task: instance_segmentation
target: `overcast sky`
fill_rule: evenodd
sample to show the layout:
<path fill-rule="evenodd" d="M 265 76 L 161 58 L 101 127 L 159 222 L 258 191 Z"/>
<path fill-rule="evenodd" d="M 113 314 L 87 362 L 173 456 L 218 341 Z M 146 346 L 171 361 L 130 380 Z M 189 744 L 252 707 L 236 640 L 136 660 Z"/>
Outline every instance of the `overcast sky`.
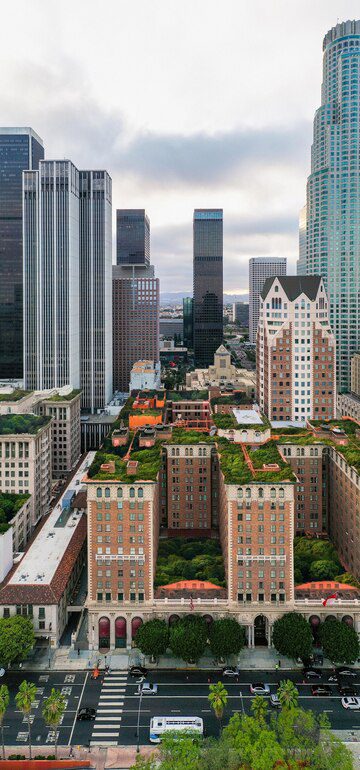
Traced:
<path fill-rule="evenodd" d="M 322 39 L 327 30 L 339 21 L 360 16 L 359 0 L 196 0 L 19 0 L 1 3 L 0 49 L 0 121 L 2 125 L 31 125 L 43 138 L 47 158 L 69 158 L 80 168 L 106 168 L 113 178 L 113 208 L 145 207 L 151 219 L 151 253 L 164 292 L 192 289 L 192 214 L 195 207 L 224 207 L 224 287 L 227 292 L 246 292 L 248 287 L 248 259 L 252 256 L 288 256 L 290 272 L 294 272 L 298 249 L 298 213 L 305 200 L 306 177 L 309 171 L 312 122 L 315 109 L 319 106 L 322 69 Z"/>

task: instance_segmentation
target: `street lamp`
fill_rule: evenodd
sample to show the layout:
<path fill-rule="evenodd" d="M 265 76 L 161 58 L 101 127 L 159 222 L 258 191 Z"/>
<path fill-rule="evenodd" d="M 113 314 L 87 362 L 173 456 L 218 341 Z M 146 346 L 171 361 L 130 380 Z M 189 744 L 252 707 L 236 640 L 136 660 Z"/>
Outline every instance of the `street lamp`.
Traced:
<path fill-rule="evenodd" d="M 243 700 L 242 691 L 240 691 L 241 707 L 243 716 L 245 714 Z"/>
<path fill-rule="evenodd" d="M 140 740 L 139 730 L 140 726 L 140 720 L 141 708 L 143 691 L 142 682 L 145 680 L 141 679 L 139 683 L 140 693 L 138 711 L 137 719 L 136 740 L 137 738 L 136 753 L 138 754 L 140 750 L 139 744 Z"/>

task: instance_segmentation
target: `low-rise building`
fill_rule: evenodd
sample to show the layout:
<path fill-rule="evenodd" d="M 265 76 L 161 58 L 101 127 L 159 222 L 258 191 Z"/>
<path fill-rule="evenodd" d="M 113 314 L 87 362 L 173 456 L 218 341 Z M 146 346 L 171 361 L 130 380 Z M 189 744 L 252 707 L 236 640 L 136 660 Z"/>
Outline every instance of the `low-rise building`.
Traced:
<path fill-rule="evenodd" d="M 131 370 L 129 388 L 130 392 L 138 390 L 160 390 L 161 386 L 161 369 L 160 362 L 156 363 L 154 361 L 144 360 L 135 362 Z"/>
<path fill-rule="evenodd" d="M 350 417 L 359 422 L 360 424 L 360 397 L 353 393 L 346 393 L 342 394 L 337 394 L 337 413 L 339 417 Z"/>
<path fill-rule="evenodd" d="M 12 558 L 14 553 L 24 550 L 26 544 L 30 538 L 33 527 L 32 523 L 31 498 L 29 494 L 22 494 L 0 493 L 0 531 L 1 547 L 2 556 L 0 553 L 0 583 L 8 572 L 9 567 L 6 566 Z M 10 531 L 10 539 L 8 536 L 9 529 Z"/>
<path fill-rule="evenodd" d="M 217 387 L 224 389 L 231 389 L 242 390 L 249 397 L 254 398 L 256 385 L 255 374 L 244 369 L 237 369 L 231 362 L 231 354 L 222 344 L 214 354 L 214 364 L 205 369 L 197 369 L 186 374 L 186 388 L 194 390 L 203 390 L 204 388 Z"/>

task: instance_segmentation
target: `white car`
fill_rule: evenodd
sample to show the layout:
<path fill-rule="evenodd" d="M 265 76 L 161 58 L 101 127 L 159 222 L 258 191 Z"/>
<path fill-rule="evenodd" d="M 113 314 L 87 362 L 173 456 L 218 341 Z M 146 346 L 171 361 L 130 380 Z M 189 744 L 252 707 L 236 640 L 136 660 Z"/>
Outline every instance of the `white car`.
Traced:
<path fill-rule="evenodd" d="M 260 683 L 256 683 L 254 684 L 250 684 L 250 693 L 254 695 L 269 695 L 270 693 L 270 687 L 268 684 Z"/>
<path fill-rule="evenodd" d="M 359 710 L 360 708 L 360 697 L 352 697 L 348 696 L 342 698 L 341 701 L 342 706 L 346 709 L 355 710 Z"/>
<path fill-rule="evenodd" d="M 138 685 L 137 694 L 138 694 L 147 695 L 156 695 L 158 690 L 158 685 L 146 681 Z"/>
<path fill-rule="evenodd" d="M 4 668 L 1 667 L 0 670 L 0 678 L 2 678 L 5 674 L 6 673 Z"/>

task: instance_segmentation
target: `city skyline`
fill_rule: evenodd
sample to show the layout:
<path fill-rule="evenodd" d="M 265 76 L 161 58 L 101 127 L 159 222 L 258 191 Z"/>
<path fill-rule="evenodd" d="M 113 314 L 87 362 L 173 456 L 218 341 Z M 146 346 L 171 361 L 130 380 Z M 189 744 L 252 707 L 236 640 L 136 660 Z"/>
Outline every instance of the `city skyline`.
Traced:
<path fill-rule="evenodd" d="M 252 256 L 288 256 L 290 273 L 295 273 L 298 245 L 297 221 L 310 161 L 311 130 L 314 112 L 319 103 L 322 59 L 319 41 L 338 20 L 357 17 L 357 3 L 333 1 L 315 8 L 310 2 L 279 3 L 271 11 L 258 1 L 249 8 L 232 2 L 221 19 L 211 13 L 212 3 L 207 4 L 207 38 L 201 51 L 193 44 L 202 18 L 202 2 L 193 11 L 193 30 L 188 29 L 186 14 L 174 13 L 173 4 L 158 3 L 149 13 L 141 2 L 122 10 L 122 45 L 113 45 L 118 8 L 110 1 L 101 18 L 94 23 L 95 5 L 90 2 L 87 7 L 87 25 L 91 42 L 95 34 L 97 50 L 106 44 L 106 54 L 89 63 L 88 48 L 77 35 L 77 26 L 82 23 L 79 10 L 71 9 L 72 17 L 69 23 L 70 4 L 65 2 L 57 25 L 62 55 L 49 48 L 54 14 L 35 3 L 26 30 L 19 35 L 27 70 L 10 54 L 5 34 L 2 48 L 4 79 L 9 85 L 2 98 L 3 125 L 31 125 L 43 137 L 49 157 L 70 157 L 79 168 L 106 167 L 114 181 L 113 193 L 114 207 L 146 208 L 152 223 L 152 252 L 164 292 L 175 285 L 184 291 L 191 288 L 191 218 L 193 207 L 223 206 L 226 215 L 224 228 L 225 290 L 246 291 L 248 259 Z M 136 22 L 142 58 L 121 82 L 108 77 L 108 71 L 123 72 Z M 255 36 L 259 44 L 250 75 L 247 65 Z M 301 48 L 305 38 L 307 55 L 300 65 L 295 50 Z M 274 53 L 273 39 L 280 27 L 282 44 Z M 183 71 L 184 45 L 190 54 L 189 67 Z M 226 55 L 209 55 L 209 51 L 222 50 L 221 41 L 226 42 Z M 213 99 L 213 85 L 222 90 L 222 101 Z M 35 48 L 30 41 L 39 29 L 41 44 Z M 235 93 L 229 72 L 237 73 Z M 263 80 L 265 70 L 268 78 L 265 90 Z M 155 88 L 155 82 L 161 82 L 164 88 Z"/>

